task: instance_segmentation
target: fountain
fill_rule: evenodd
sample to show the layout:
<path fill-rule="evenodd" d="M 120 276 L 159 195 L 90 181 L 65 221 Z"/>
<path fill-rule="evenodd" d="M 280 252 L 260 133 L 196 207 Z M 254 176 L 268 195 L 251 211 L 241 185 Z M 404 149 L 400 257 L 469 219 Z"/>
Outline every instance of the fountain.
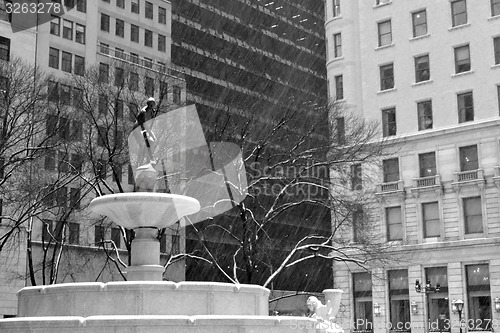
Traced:
<path fill-rule="evenodd" d="M 188 218 L 192 224 L 209 216 L 214 216 L 232 207 L 228 202 L 237 202 L 244 199 L 246 185 L 242 160 L 235 148 L 227 145 L 207 145 L 198 138 L 172 142 L 172 135 L 180 137 L 179 128 L 190 134 L 201 133 L 195 108 L 190 107 L 168 113 L 169 124 L 175 119 L 185 125 L 174 128 L 159 122 L 138 128 L 141 132 L 130 135 L 129 142 L 131 161 L 136 167 L 136 182 L 142 192 L 124 193 L 101 196 L 93 200 L 89 207 L 91 211 L 107 216 L 116 223 L 135 232 L 131 253 L 131 265 L 127 269 L 127 281 L 102 283 L 69 283 L 44 286 L 26 287 L 18 292 L 18 317 L 0 320 L 0 331 L 4 333 L 19 332 L 67 332 L 75 330 L 79 332 L 220 332 L 343 332 L 330 325 L 326 325 L 339 309 L 341 290 L 325 290 L 327 305 L 315 304 L 315 318 L 269 316 L 269 290 L 261 286 L 224 283 L 198 282 L 176 282 L 162 281 L 164 267 L 159 264 L 160 252 L 157 230 Z M 210 163 L 199 163 L 203 145 L 207 146 L 210 154 Z M 187 163 L 196 169 L 196 176 L 192 171 L 179 169 L 179 165 Z M 168 133 L 170 145 L 162 146 L 162 132 Z M 195 150 L 198 161 L 188 160 L 189 150 Z M 327 308 L 327 318 L 321 318 L 321 312 Z M 161 158 L 152 159 L 154 149 Z M 167 178 L 159 180 L 157 175 L 163 175 Z M 142 136 L 145 140 L 145 146 L 141 147 Z M 183 152 L 182 156 L 172 156 L 176 153 Z M 163 193 L 157 192 L 160 186 Z"/>

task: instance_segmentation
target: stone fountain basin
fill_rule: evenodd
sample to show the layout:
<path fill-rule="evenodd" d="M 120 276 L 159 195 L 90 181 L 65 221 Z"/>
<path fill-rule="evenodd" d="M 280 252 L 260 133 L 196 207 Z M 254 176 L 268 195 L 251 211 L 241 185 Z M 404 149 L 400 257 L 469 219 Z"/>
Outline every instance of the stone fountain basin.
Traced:
<path fill-rule="evenodd" d="M 185 316 L 202 315 L 243 315 L 268 316 L 269 308 L 268 304 L 269 290 L 261 286 L 223 283 L 203 282 L 187 282 L 151 281 L 128 282 L 90 283 L 71 283 L 46 286 L 26 287 L 18 292 L 18 317 L 74 316 L 83 317 L 121 315 L 181 315 Z"/>
<path fill-rule="evenodd" d="M 122 193 L 106 195 L 93 199 L 89 206 L 90 210 L 108 217 L 117 224 L 129 229 L 141 227 L 150 227 L 165 228 L 177 222 L 181 217 L 196 213 L 200 210 L 200 204 L 198 200 L 191 197 L 180 195 L 164 193 L 142 192 L 135 192 L 131 193 Z"/>

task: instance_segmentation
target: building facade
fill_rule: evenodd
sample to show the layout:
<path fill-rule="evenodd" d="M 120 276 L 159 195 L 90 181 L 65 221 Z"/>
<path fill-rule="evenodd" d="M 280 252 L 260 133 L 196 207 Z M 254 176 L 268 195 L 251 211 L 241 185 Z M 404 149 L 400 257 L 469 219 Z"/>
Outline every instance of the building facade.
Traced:
<path fill-rule="evenodd" d="M 353 265 L 335 264 L 334 269 L 334 285 L 344 290 L 343 305 L 338 320 L 350 331 L 411 331 L 415 332 L 446 331 L 453 332 L 495 330 L 500 319 L 500 263 L 497 250 L 500 239 L 500 193 L 499 188 L 500 118 L 500 2 L 496 0 L 475 2 L 463 0 L 445 1 L 393 1 L 389 0 L 357 1 L 329 0 L 326 5 L 327 68 L 330 98 L 343 103 L 363 118 L 379 122 L 381 142 L 398 147 L 392 156 L 383 157 L 373 190 L 376 209 L 372 210 L 376 223 L 372 233 L 390 245 L 394 260 L 384 265 L 378 264 L 365 271 Z M 363 174 L 364 188 L 371 188 L 367 169 Z M 355 231 L 347 230 L 345 236 L 355 242 Z M 459 319 L 465 322 L 460 328 Z"/>

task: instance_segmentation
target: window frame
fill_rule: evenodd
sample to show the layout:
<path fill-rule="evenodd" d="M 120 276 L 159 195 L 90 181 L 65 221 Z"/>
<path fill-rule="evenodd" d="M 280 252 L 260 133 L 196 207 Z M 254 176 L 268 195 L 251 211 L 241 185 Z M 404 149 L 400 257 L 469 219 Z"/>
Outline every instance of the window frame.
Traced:
<path fill-rule="evenodd" d="M 426 9 L 423 9 L 412 13 L 412 22 L 413 36 L 414 38 L 427 35 L 428 33 L 427 18 Z M 418 23 L 417 25 L 416 19 L 418 19 L 418 15 L 423 13 L 424 15 L 424 19 L 423 23 Z M 424 31 L 421 33 L 418 32 L 419 28 L 420 27 L 424 27 Z"/>
<path fill-rule="evenodd" d="M 390 207 L 385 207 L 386 232 L 387 241 L 401 241 L 404 239 L 402 206 L 392 206 Z M 399 214 L 399 219 L 392 222 L 392 216 L 391 212 L 397 210 L 398 210 Z M 391 232 L 391 226 L 395 226 L 398 230 Z"/>
<path fill-rule="evenodd" d="M 395 107 L 392 107 L 388 108 L 382 109 L 382 119 L 383 133 L 383 137 L 386 137 L 393 136 L 397 135 L 397 124 L 396 109 Z"/>
<path fill-rule="evenodd" d="M 455 47 L 454 48 L 454 54 L 455 74 L 457 74 L 471 71 L 471 61 L 470 48 L 469 44 L 464 44 L 466 45 L 462 45 Z M 464 55 L 466 52 L 466 57 L 462 58 L 461 59 L 462 55 L 460 54 L 463 49 L 464 51 Z"/>
<path fill-rule="evenodd" d="M 341 13 L 340 0 L 333 0 L 332 3 L 333 17 L 337 17 L 341 15 Z"/>
<path fill-rule="evenodd" d="M 340 32 L 338 33 L 333 34 L 334 54 L 334 58 L 338 58 L 342 57 L 342 36 Z"/>
<path fill-rule="evenodd" d="M 474 196 L 472 197 L 466 197 L 462 198 L 463 211 L 464 225 L 464 235 L 476 234 L 480 234 L 484 233 L 482 204 L 482 200 L 481 196 Z M 479 214 L 472 214 L 472 212 L 467 212 L 468 202 L 473 202 L 472 200 L 479 202 Z M 477 227 L 480 227 L 480 231 L 472 230 L 469 218 L 470 219 L 475 217 L 480 217 L 480 222 Z M 478 207 L 473 207 L 476 208 Z"/>
<path fill-rule="evenodd" d="M 500 36 L 498 36 L 493 38 L 493 43 L 494 59 L 494 63 L 495 65 L 499 65 L 500 63 Z M 500 6 L 500 0 L 499 1 L 499 8 Z"/>
<path fill-rule="evenodd" d="M 60 57 L 60 50 L 52 47 L 49 47 L 49 66 L 50 68 L 59 69 Z"/>
<path fill-rule="evenodd" d="M 463 25 L 468 23 L 467 3 L 466 0 L 455 0 L 450 2 L 451 9 L 452 27 L 455 27 Z M 456 12 L 457 8 L 460 4 L 460 3 L 464 3 L 465 10 L 460 12 Z M 461 20 L 462 15 L 465 15 L 465 21 Z"/>
<path fill-rule="evenodd" d="M 166 8 L 159 6 L 158 9 L 158 23 L 161 24 L 167 24 L 167 12 Z"/>
<path fill-rule="evenodd" d="M 468 90 L 467 92 L 457 93 L 457 101 L 458 121 L 460 123 L 474 121 L 475 116 L 473 92 Z M 470 96 L 470 104 L 471 105 L 467 104 L 467 100 Z"/>
<path fill-rule="evenodd" d="M 437 175 L 436 155 L 435 152 L 429 152 L 425 153 L 422 153 L 418 155 L 419 159 L 419 174 L 421 178 L 430 177 Z M 432 163 L 426 163 L 426 161 L 432 161 Z"/>
<path fill-rule="evenodd" d="M 386 183 L 395 182 L 400 180 L 399 159 L 400 158 L 394 157 L 396 158 L 391 158 L 383 160 L 383 182 Z"/>
<path fill-rule="evenodd" d="M 70 40 L 73 40 L 74 22 L 71 21 L 66 19 L 63 19 L 63 25 L 62 34 L 62 38 Z M 68 24 L 69 24 L 69 26 L 65 25 Z"/>
<path fill-rule="evenodd" d="M 76 23 L 75 30 L 75 40 L 77 43 L 85 45 L 86 43 L 86 29 L 85 25 L 83 25 Z"/>
<path fill-rule="evenodd" d="M 500 0 L 491 0 L 491 15 L 492 17 L 499 16 L 500 14 Z"/>
<path fill-rule="evenodd" d="M 334 76 L 335 86 L 335 100 L 343 100 L 344 98 L 343 79 L 343 75 L 341 74 Z"/>
<path fill-rule="evenodd" d="M 140 36 L 139 27 L 139 26 L 132 24 L 130 26 L 130 40 L 133 42 L 139 43 L 140 39 L 139 34 Z"/>
<path fill-rule="evenodd" d="M 377 22 L 377 29 L 378 43 L 378 47 L 381 47 L 391 45 L 393 40 L 392 37 L 392 24 L 391 19 L 388 19 L 383 21 Z M 385 25 L 388 25 L 388 32 L 383 32 L 381 31 L 382 29 Z M 388 37 L 389 41 L 385 41 L 385 37 L 386 38 Z"/>
<path fill-rule="evenodd" d="M 389 64 L 380 65 L 379 67 L 380 75 L 380 91 L 391 90 L 389 89 L 394 89 L 395 85 L 394 65 L 393 63 L 389 63 Z M 384 75 L 390 70 L 391 73 L 392 71 L 392 75 L 388 76 Z"/>
<path fill-rule="evenodd" d="M 124 38 L 125 23 L 123 20 L 116 18 L 115 21 L 115 35 L 119 37 Z"/>
<path fill-rule="evenodd" d="M 50 27 L 50 34 L 57 36 L 60 36 L 61 32 L 61 18 L 57 16 L 53 15 L 51 16 Z M 55 30 L 57 30 L 57 33 L 55 33 Z"/>
<path fill-rule="evenodd" d="M 424 54 L 426 55 L 422 55 L 414 57 L 415 71 L 415 83 L 424 82 L 430 80 L 430 63 L 429 54 Z"/>
<path fill-rule="evenodd" d="M 102 13 L 101 12 L 100 25 L 100 30 L 106 32 L 110 33 L 110 16 L 106 14 Z"/>
<path fill-rule="evenodd" d="M 460 170 L 461 172 L 468 171 L 478 170 L 480 166 L 479 165 L 479 154 L 477 145 L 471 145 L 459 147 L 459 156 Z"/>
<path fill-rule="evenodd" d="M 61 70 L 68 73 L 72 73 L 73 69 L 73 54 L 69 52 L 63 51 L 61 53 Z"/>
<path fill-rule="evenodd" d="M 154 8 L 153 3 L 149 2 L 150 1 L 145 1 L 145 9 L 144 11 L 146 20 L 147 19 L 149 19 L 153 20 L 154 16 Z"/>
<path fill-rule="evenodd" d="M 428 99 L 430 100 L 426 100 L 417 102 L 418 129 L 419 131 L 423 130 L 432 129 L 433 127 L 433 119 L 432 100 Z"/>
<path fill-rule="evenodd" d="M 439 207 L 439 201 L 434 201 L 432 202 L 428 202 L 422 203 L 421 208 L 422 218 L 423 238 L 432 238 L 441 237 L 441 223 Z M 428 229 L 429 224 L 433 224 L 433 225 L 437 224 L 437 234 L 435 233 L 430 234 Z M 432 218 L 426 218 L 426 212 L 431 211 L 430 207 L 436 210 L 437 216 L 432 216 Z"/>
<path fill-rule="evenodd" d="M 153 48 L 153 31 L 152 31 L 148 29 L 144 29 L 144 46 Z"/>

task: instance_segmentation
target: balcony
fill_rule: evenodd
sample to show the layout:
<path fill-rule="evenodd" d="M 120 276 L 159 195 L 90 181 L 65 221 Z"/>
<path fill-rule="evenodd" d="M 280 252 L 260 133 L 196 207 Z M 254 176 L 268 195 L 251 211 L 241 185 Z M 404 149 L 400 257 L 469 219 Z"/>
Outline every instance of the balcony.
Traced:
<path fill-rule="evenodd" d="M 378 185 L 378 188 L 376 193 L 375 194 L 379 197 L 394 196 L 398 196 L 402 199 L 404 199 L 405 195 L 404 182 L 401 180 L 397 180 L 399 181 L 389 182 L 383 183 Z"/>
<path fill-rule="evenodd" d="M 411 189 L 412 195 L 416 198 L 423 192 L 435 191 L 440 196 L 443 192 L 443 187 L 440 179 L 440 175 L 436 175 L 432 176 L 417 178 L 413 178 L 413 186 Z"/>
<path fill-rule="evenodd" d="M 477 169 L 475 170 L 470 170 L 458 172 L 454 172 L 454 179 L 452 185 L 455 191 L 459 192 L 461 188 L 467 186 L 477 186 L 481 189 L 484 189 L 485 181 L 482 169 Z"/>

